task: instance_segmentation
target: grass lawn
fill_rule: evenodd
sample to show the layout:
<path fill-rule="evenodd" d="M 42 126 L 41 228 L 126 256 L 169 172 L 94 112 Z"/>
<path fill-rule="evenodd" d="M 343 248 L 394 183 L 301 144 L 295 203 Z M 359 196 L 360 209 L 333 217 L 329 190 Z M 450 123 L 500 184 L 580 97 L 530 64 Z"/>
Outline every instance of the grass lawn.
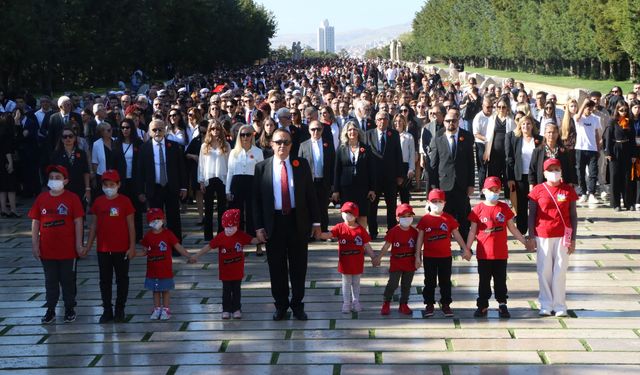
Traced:
<path fill-rule="evenodd" d="M 509 71 L 470 67 L 465 67 L 465 71 L 482 74 L 486 76 L 511 77 L 518 81 L 529 82 L 550 85 L 568 88 L 584 88 L 592 91 L 596 90 L 605 94 L 609 92 L 613 86 L 620 86 L 625 94 L 633 89 L 633 83 L 630 81 L 595 80 L 583 79 L 565 76 L 551 76 L 538 74 L 534 74 L 522 72 L 513 72 Z M 449 65 L 441 64 L 434 64 L 439 67 L 447 69 Z"/>

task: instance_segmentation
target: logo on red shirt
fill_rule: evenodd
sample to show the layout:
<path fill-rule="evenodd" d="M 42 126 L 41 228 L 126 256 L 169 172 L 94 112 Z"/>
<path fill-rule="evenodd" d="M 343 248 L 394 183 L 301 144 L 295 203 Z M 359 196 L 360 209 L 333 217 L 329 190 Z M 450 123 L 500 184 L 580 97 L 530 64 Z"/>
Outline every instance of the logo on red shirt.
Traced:
<path fill-rule="evenodd" d="M 68 213 L 68 209 L 66 205 L 62 203 L 57 207 L 57 213 L 60 215 L 65 215 L 65 217 Z"/>
<path fill-rule="evenodd" d="M 444 231 L 448 231 L 448 227 L 446 223 L 443 222 L 440 226 L 440 228 L 439 226 L 440 230 Z"/>
<path fill-rule="evenodd" d="M 361 246 L 363 245 L 363 241 L 361 237 L 360 236 L 356 236 L 354 239 L 355 245 L 357 246 Z"/>
<path fill-rule="evenodd" d="M 498 212 L 498 214 L 496 216 L 496 220 L 500 223 L 504 223 L 505 221 L 505 217 L 503 213 L 502 212 Z"/>
<path fill-rule="evenodd" d="M 238 242 L 236 242 L 235 247 L 236 252 L 242 252 L 243 250 L 243 246 Z"/>
<path fill-rule="evenodd" d="M 111 207 L 110 210 L 109 214 L 111 217 L 115 217 L 119 216 L 119 211 L 117 207 Z"/>
<path fill-rule="evenodd" d="M 410 240 L 409 238 L 408 245 L 409 247 L 414 248 L 415 246 L 415 242 L 413 238 L 411 238 Z"/>
<path fill-rule="evenodd" d="M 158 245 L 159 250 L 165 252 L 163 251 L 167 251 L 168 247 L 166 243 L 163 241 L 161 241 Z"/>

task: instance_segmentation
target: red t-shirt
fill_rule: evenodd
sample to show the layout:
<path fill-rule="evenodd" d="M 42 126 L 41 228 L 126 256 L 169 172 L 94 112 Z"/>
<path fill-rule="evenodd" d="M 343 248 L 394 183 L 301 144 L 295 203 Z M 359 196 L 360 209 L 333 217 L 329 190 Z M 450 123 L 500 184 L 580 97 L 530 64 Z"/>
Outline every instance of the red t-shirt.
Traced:
<path fill-rule="evenodd" d="M 503 202 L 498 202 L 494 207 L 481 202 L 474 207 L 468 216 L 469 221 L 477 224 L 477 231 L 476 235 L 477 241 L 477 259 L 491 259 L 489 260 L 499 259 L 503 260 L 508 258 L 507 236 L 507 222 L 513 218 L 514 214 L 507 204 Z"/>
<path fill-rule="evenodd" d="M 218 248 L 219 272 L 219 279 L 223 281 L 234 281 L 241 280 L 244 276 L 244 256 L 243 247 L 252 242 L 252 237 L 239 229 L 232 236 L 228 236 L 223 232 L 218 233 L 208 244 L 213 249 Z"/>
<path fill-rule="evenodd" d="M 97 198 L 90 209 L 90 213 L 96 215 L 97 221 L 97 252 L 126 252 L 129 248 L 130 244 L 129 239 L 129 231 L 127 223 L 127 216 L 135 214 L 135 210 L 129 198 L 121 194 L 115 198 L 110 200 L 104 195 Z"/>
<path fill-rule="evenodd" d="M 169 229 L 164 229 L 159 233 L 153 233 L 153 231 L 148 231 L 140 242 L 147 250 L 147 268 L 146 277 L 151 278 L 168 279 L 173 278 L 172 263 L 172 251 L 174 246 L 179 243 L 178 239 Z"/>
<path fill-rule="evenodd" d="M 28 214 L 29 218 L 39 221 L 40 247 L 40 255 L 41 259 L 52 260 L 73 259 L 77 258 L 75 226 L 74 219 L 84 217 L 84 210 L 81 202 L 77 195 L 66 190 L 61 195 L 53 197 L 49 191 L 39 194 L 30 210 Z"/>
<path fill-rule="evenodd" d="M 536 218 L 535 223 L 535 235 L 544 238 L 556 238 L 564 236 L 564 226 L 562 218 L 564 218 L 564 222 L 567 226 L 571 226 L 570 215 L 570 206 L 572 201 L 577 201 L 578 197 L 574 189 L 570 185 L 563 183 L 557 186 L 550 186 L 542 183 L 535 186 L 529 194 L 529 198 L 537 204 Z M 561 218 L 554 202 L 555 199 L 562 215 Z M 548 193 L 544 185 L 549 189 Z"/>
<path fill-rule="evenodd" d="M 428 214 L 422 217 L 417 226 L 417 229 L 424 232 L 423 245 L 423 257 L 446 258 L 451 256 L 451 232 L 459 227 L 457 220 L 452 216 L 444 212 L 441 216 L 435 216 Z"/>
<path fill-rule="evenodd" d="M 339 256 L 338 271 L 343 274 L 354 275 L 362 274 L 364 270 L 364 245 L 370 242 L 371 238 L 365 229 L 359 225 L 355 228 L 350 228 L 345 222 L 336 224 L 331 230 L 331 234 L 338 239 L 339 249 Z"/>
<path fill-rule="evenodd" d="M 390 268 L 389 269 L 390 272 L 402 271 L 407 272 L 412 272 L 416 270 L 415 265 L 415 249 L 418 233 L 417 229 L 410 227 L 406 230 L 403 230 L 398 224 L 386 233 L 385 241 L 391 244 Z"/>

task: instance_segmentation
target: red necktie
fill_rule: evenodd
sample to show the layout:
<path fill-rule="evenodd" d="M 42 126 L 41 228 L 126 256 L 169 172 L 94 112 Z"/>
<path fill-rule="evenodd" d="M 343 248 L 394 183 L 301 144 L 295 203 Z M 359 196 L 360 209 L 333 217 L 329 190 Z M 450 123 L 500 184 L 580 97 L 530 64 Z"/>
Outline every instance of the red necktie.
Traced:
<path fill-rule="evenodd" d="M 285 161 L 282 161 L 281 164 L 282 165 L 281 170 L 281 183 L 282 205 L 282 213 L 286 215 L 290 214 L 291 208 L 291 204 L 289 190 L 288 175 L 286 166 Z"/>

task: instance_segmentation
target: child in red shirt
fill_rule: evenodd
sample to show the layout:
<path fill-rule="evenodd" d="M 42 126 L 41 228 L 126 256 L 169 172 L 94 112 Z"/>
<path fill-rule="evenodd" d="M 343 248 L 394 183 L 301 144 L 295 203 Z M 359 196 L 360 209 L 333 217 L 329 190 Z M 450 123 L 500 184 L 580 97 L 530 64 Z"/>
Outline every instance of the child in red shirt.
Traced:
<path fill-rule="evenodd" d="M 233 319 L 241 319 L 242 315 L 241 310 L 241 282 L 244 276 L 244 246 L 250 244 L 258 244 L 258 239 L 250 236 L 243 231 L 238 229 L 240 222 L 240 209 L 228 209 L 222 216 L 221 221 L 224 231 L 219 233 L 195 255 L 188 262 L 195 263 L 201 255 L 205 254 L 213 249 L 218 248 L 219 278 L 222 282 L 223 286 L 222 306 L 223 308 L 222 319 L 229 319 L 233 313 Z"/>
<path fill-rule="evenodd" d="M 495 297 L 499 304 L 499 318 L 511 318 L 507 306 L 507 287 L 506 283 L 508 250 L 506 229 L 508 228 L 511 233 L 526 246 L 526 240 L 513 222 L 514 214 L 507 204 L 499 201 L 499 196 L 501 188 L 501 182 L 498 177 L 490 176 L 484 180 L 483 191 L 485 200 L 474 207 L 468 216 L 471 225 L 467 241 L 467 248 L 464 252 L 463 258 L 469 261 L 471 257 L 471 246 L 476 238 L 478 239 L 476 256 L 478 260 L 478 267 L 479 279 L 477 307 L 473 317 L 486 317 L 489 304 L 488 301 L 491 296 L 491 279 L 493 278 Z"/>
<path fill-rule="evenodd" d="M 95 200 L 90 210 L 90 214 L 96 215 L 91 224 L 87 244 L 82 256 L 85 256 L 91 248 L 97 234 L 97 249 L 100 283 L 99 282 L 104 312 L 100 318 L 98 323 L 107 323 L 113 320 L 117 322 L 125 322 L 124 310 L 129 288 L 129 260 L 135 257 L 135 237 L 134 216 L 135 210 L 128 197 L 117 193 L 120 186 L 120 176 L 116 170 L 107 170 L 102 175 L 102 189 L 104 193 Z M 116 276 L 117 294 L 115 308 L 115 316 L 112 307 L 112 284 L 114 271 Z"/>
<path fill-rule="evenodd" d="M 360 294 L 360 279 L 364 266 L 364 256 L 365 252 L 371 259 L 373 264 L 375 254 L 369 243 L 371 239 L 365 228 L 358 224 L 356 219 L 359 215 L 359 208 L 354 202 L 345 202 L 341 208 L 341 212 L 344 222 L 336 224 L 330 232 L 323 233 L 318 237 L 325 240 L 336 237 L 339 245 L 339 257 L 338 270 L 342 275 L 342 289 L 343 301 L 342 312 L 345 313 L 363 311 L 359 300 Z"/>
<path fill-rule="evenodd" d="M 401 292 L 399 309 L 400 313 L 411 316 L 412 312 L 408 305 L 409 294 L 415 270 L 415 247 L 418 235 L 418 231 L 411 226 L 414 214 L 412 207 L 408 204 L 402 204 L 396 208 L 396 216 L 399 224 L 388 231 L 381 251 L 374 261 L 374 265 L 379 265 L 381 258 L 385 255 L 389 248 L 391 248 L 391 252 L 389 274 L 389 279 L 384 292 L 384 301 L 381 311 L 381 315 L 389 315 L 390 311 L 390 302 L 396 289 L 401 279 Z"/>
<path fill-rule="evenodd" d="M 76 304 L 76 262 L 78 255 L 83 252 L 82 243 L 84 209 L 78 196 L 64 188 L 68 183 L 68 172 L 65 167 L 57 165 L 50 165 L 46 170 L 49 179 L 48 184 L 50 191 L 40 193 L 36 199 L 28 214 L 32 221 L 32 248 L 33 256 L 42 263 L 45 280 L 47 311 L 40 321 L 44 324 L 51 324 L 55 319 L 55 310 L 60 294 L 61 288 L 65 307 L 64 322 L 69 323 L 75 321 L 76 315 L 74 308 Z"/>
<path fill-rule="evenodd" d="M 172 252 L 174 249 L 189 260 L 191 256 L 183 246 L 179 243 L 179 239 L 168 229 L 163 228 L 165 216 L 161 208 L 152 208 L 148 210 L 146 217 L 151 229 L 145 234 L 140 243 L 147 251 L 137 256 L 147 256 L 147 269 L 145 281 L 145 288 L 153 292 L 154 309 L 150 317 L 153 320 L 168 320 L 171 316 L 169 307 L 170 301 L 170 290 L 175 289 L 175 284 L 173 279 L 172 260 Z"/>
<path fill-rule="evenodd" d="M 434 312 L 436 279 L 439 285 L 441 297 L 440 301 L 441 309 L 445 316 L 452 317 L 453 313 L 450 307 L 451 301 L 451 273 L 452 269 L 451 236 L 457 241 L 461 249 L 465 249 L 465 243 L 458 230 L 459 224 L 453 216 L 443 212 L 446 199 L 445 192 L 439 189 L 432 189 L 428 196 L 428 206 L 430 211 L 422 217 L 417 226 L 418 231 L 418 237 L 416 245 L 416 269 L 420 267 L 424 256 L 424 272 L 425 276 L 423 292 L 423 296 L 426 307 L 423 316 L 428 317 L 433 316 Z"/>

